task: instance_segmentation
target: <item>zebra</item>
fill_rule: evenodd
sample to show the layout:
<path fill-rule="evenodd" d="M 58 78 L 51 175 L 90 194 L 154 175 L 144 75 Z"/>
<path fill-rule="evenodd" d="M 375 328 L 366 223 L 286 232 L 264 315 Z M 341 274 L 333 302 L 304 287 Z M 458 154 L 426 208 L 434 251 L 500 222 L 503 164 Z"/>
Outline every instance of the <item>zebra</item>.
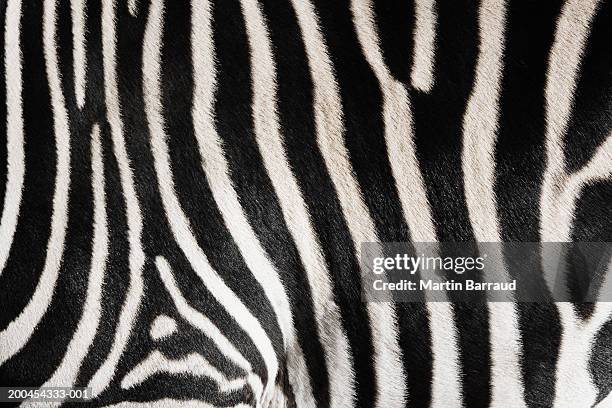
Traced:
<path fill-rule="evenodd" d="M 3 0 L 0 4 L 2 29 L 0 179 L 0 387 L 86 387 L 93 396 L 82 406 L 103 407 L 443 407 L 612 407 L 612 303 L 543 303 L 363 302 L 361 244 L 367 242 L 612 242 L 612 68 L 610 3 L 603 0 L 518 1 L 264 0 Z M 23 406 L 73 405 L 62 398 L 47 402 L 24 401 Z"/>

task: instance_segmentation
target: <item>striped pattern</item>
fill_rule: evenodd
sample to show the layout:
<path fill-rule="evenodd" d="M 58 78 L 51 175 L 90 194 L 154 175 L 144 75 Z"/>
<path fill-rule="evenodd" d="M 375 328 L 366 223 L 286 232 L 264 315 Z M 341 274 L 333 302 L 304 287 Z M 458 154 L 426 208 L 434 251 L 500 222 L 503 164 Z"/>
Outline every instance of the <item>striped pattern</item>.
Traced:
<path fill-rule="evenodd" d="M 46 0 L 38 2 L 0 1 L 2 29 L 0 179 L 0 386 L 89 386 L 96 397 L 82 406 L 307 407 L 609 407 L 612 387 L 612 304 L 499 304 L 423 303 L 362 303 L 360 256 L 362 242 L 612 241 L 612 102 L 611 5 L 604 0 L 573 0 L 529 3 L 506 0 L 456 1 L 190 0 Z M 545 285 L 550 272 L 533 265 Z"/>

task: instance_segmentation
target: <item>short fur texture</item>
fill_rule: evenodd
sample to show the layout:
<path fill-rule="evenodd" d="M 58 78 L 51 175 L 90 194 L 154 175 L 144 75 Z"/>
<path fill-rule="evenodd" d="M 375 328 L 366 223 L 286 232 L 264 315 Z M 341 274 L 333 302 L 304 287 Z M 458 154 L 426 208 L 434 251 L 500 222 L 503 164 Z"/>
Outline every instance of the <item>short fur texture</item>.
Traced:
<path fill-rule="evenodd" d="M 612 9 L 608 0 L 527 1 L 509 0 L 286 0 L 5 0 L 0 2 L 2 61 L 0 65 L 0 203 L 0 386 L 90 387 L 96 397 L 80 406 L 315 407 L 612 407 L 612 303 L 458 303 L 362 303 L 360 256 L 362 242 L 612 241 Z M 545 270 L 533 268 L 545 285 Z"/>

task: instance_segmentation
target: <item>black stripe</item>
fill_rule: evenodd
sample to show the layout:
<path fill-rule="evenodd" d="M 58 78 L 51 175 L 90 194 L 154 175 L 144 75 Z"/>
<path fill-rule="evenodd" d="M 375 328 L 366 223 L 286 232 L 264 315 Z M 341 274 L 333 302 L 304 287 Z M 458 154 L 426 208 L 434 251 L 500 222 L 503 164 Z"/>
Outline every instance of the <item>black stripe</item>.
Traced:
<path fill-rule="evenodd" d="M 579 170 L 593 155 L 597 147 L 601 145 L 610 134 L 612 127 L 612 54 L 609 43 L 612 36 L 612 5 L 603 1 L 592 23 L 590 32 L 586 39 L 587 43 L 584 49 L 584 54 L 580 67 L 579 78 L 576 85 L 572 114 L 564 139 L 567 171 L 572 172 Z"/>
<path fill-rule="evenodd" d="M 380 40 L 380 47 L 386 64 L 391 74 L 398 80 L 406 84 L 410 81 L 410 75 L 413 59 L 415 19 L 414 0 L 406 0 L 402 1 L 390 0 L 380 0 L 373 3 Z"/>
<path fill-rule="evenodd" d="M 464 188 L 461 167 L 462 135 L 462 120 L 470 93 L 473 87 L 475 65 L 478 51 L 478 25 L 477 4 L 470 1 L 456 1 L 438 5 L 437 43 L 434 66 L 436 80 L 430 93 L 412 92 L 417 154 L 420 162 L 439 241 L 473 241 L 473 235 L 464 198 Z"/>
<path fill-rule="evenodd" d="M 500 111 L 496 158 L 497 169 L 495 190 L 497 197 L 502 241 L 539 241 L 541 183 L 544 169 L 545 102 L 544 93 L 549 50 L 552 44 L 556 19 L 560 11 L 561 1 L 554 2 L 508 3 L 505 60 L 500 99 Z M 531 407 L 552 404 L 554 396 L 554 376 L 558 353 L 550 351 L 559 349 L 561 332 L 558 313 L 554 304 L 540 304 L 518 303 L 517 308 L 519 316 L 519 328 L 522 340 L 522 370 L 526 403 Z M 540 270 L 540 265 L 533 265 L 536 271 Z"/>
<path fill-rule="evenodd" d="M 590 370 L 593 380 L 599 391 L 598 398 L 598 403 L 612 392 L 612 347 L 610 347 L 610 339 L 612 339 L 612 321 L 608 321 L 602 328 L 596 337 L 592 349 L 591 357 L 589 362 Z"/>
<path fill-rule="evenodd" d="M 499 204 L 498 208 L 502 241 L 539 241 L 541 183 L 545 164 L 544 140 L 545 130 L 545 101 L 544 92 L 549 51 L 552 44 L 556 18 L 560 11 L 561 1 L 556 2 L 523 4 L 510 2 L 507 13 L 505 60 L 500 99 L 500 111 L 498 137 L 495 157 L 497 166 L 495 190 Z"/>
<path fill-rule="evenodd" d="M 583 187 L 580 195 L 577 199 L 576 205 L 574 211 L 574 217 L 571 234 L 572 241 L 581 242 L 612 242 L 612 205 L 612 183 L 608 180 L 602 180 L 590 184 Z M 588 319 L 594 311 L 596 303 L 574 303 L 575 310 L 582 319 Z M 576 285 L 584 275 L 584 271 L 579 269 L 567 271 L 574 279 L 570 278 L 570 284 L 574 284 L 571 289 L 577 290 L 580 287 Z"/>
<path fill-rule="evenodd" d="M 45 68 L 42 40 L 42 4 L 24 2 L 21 35 L 23 67 L 23 109 L 25 152 L 25 175 L 18 223 L 13 242 L 5 268 L 0 278 L 0 302 L 3 306 L 3 311 L 0 315 L 0 329 L 4 330 L 26 305 L 36 286 L 45 261 L 47 242 L 49 237 L 56 168 L 55 138 L 53 132 L 53 115 L 51 111 L 49 89 Z M 1 372 L 6 372 L 4 366 Z"/>
<path fill-rule="evenodd" d="M 398 317 L 399 340 L 402 351 L 404 369 L 407 377 L 408 407 L 427 407 L 431 402 L 433 366 L 431 336 L 428 312 L 424 303 L 414 303 L 396 303 L 396 310 Z"/>
<path fill-rule="evenodd" d="M 612 201 L 612 183 L 608 180 L 602 180 L 583 187 L 581 195 L 577 201 L 575 215 L 572 232 L 572 241 L 583 242 L 612 242 L 612 207 L 610 204 Z"/>
<path fill-rule="evenodd" d="M 0 203 L 4 203 L 4 199 L 7 179 L 7 162 L 8 158 L 7 153 L 7 144 L 8 140 L 7 129 L 7 113 L 6 86 L 7 88 L 5 73 L 5 44 L 6 16 L 7 2 L 3 0 L 0 3 L 0 22 L 2 22 L 3 28 L 0 32 L 0 76 L 2 83 L 0 87 Z M 20 17 L 12 16 L 11 19 L 13 23 Z"/>

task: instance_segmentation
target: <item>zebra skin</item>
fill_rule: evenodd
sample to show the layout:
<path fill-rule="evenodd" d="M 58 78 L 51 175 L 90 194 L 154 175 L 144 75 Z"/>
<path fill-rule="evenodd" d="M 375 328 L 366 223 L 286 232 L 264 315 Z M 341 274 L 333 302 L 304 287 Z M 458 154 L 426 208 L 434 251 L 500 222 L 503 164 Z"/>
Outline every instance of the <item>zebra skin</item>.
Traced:
<path fill-rule="evenodd" d="M 89 387 L 94 397 L 86 402 L 28 400 L 22 406 L 145 407 L 498 407 L 612 407 L 612 303 L 425 303 L 361 302 L 360 244 L 364 242 L 612 242 L 612 3 L 604 0 L 437 0 L 289 0 L 2 0 L 1 126 L 0 157 L 0 387 Z"/>

